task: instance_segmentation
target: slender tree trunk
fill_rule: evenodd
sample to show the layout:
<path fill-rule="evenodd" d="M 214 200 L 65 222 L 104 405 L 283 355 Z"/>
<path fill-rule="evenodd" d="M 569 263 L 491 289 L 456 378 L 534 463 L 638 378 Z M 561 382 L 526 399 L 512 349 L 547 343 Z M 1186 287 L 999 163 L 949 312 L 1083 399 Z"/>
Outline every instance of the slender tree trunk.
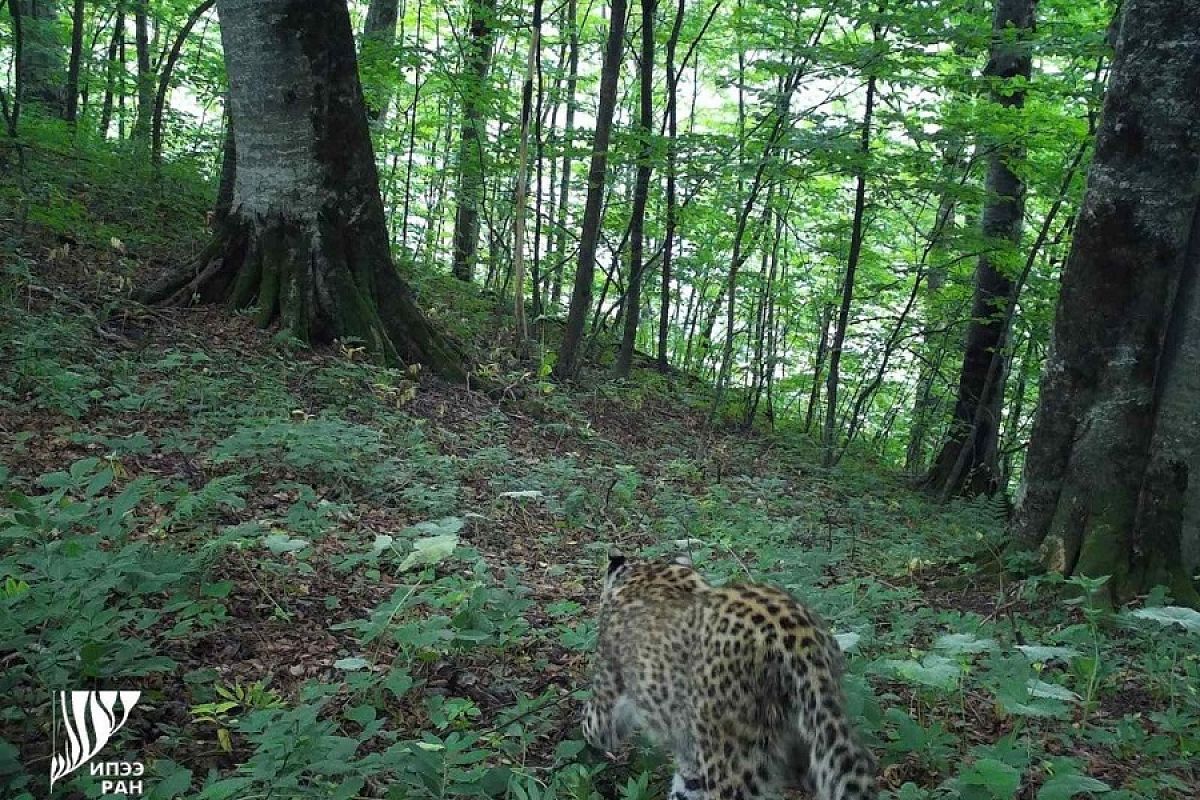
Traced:
<path fill-rule="evenodd" d="M 536 99 L 533 105 L 534 173 L 534 230 L 532 240 L 533 248 L 530 275 L 530 284 L 532 308 L 537 324 L 535 334 L 541 329 L 540 320 L 543 314 L 542 267 L 541 261 L 542 255 L 544 151 L 544 127 L 546 120 L 544 80 L 541 47 L 541 39 L 542 9 L 539 7 L 537 36 L 539 40 L 539 46 L 534 52 L 533 70 L 537 88 L 531 87 L 535 93 Z"/>
<path fill-rule="evenodd" d="M 8 95 L 0 87 L 0 112 L 3 116 L 7 134 L 12 139 L 17 139 L 24 94 L 23 74 L 24 70 L 24 61 L 23 11 L 18 2 L 10 0 L 8 6 L 10 13 L 12 35 L 13 83 L 13 92 L 10 105 Z M 18 175 L 22 175 L 24 170 L 24 151 L 18 147 L 19 170 Z M 22 213 L 23 221 L 26 215 Z"/>
<path fill-rule="evenodd" d="M 533 109 L 533 84 L 536 73 L 537 56 L 540 46 L 540 37 L 542 22 L 542 0 L 534 0 L 532 16 L 532 34 L 528 51 L 527 70 L 522 89 L 522 99 L 516 184 L 514 206 L 514 237 L 513 252 L 515 332 L 519 348 L 523 351 L 529 335 L 525 312 L 525 278 L 524 261 L 525 239 L 525 220 L 528 168 L 528 146 L 530 119 Z"/>
<path fill-rule="evenodd" d="M 1012 277 L 1004 262 L 1021 239 L 1025 185 L 1015 170 L 1024 153 L 1019 141 L 989 143 L 990 149 L 982 230 L 993 248 L 981 255 L 976 270 L 972 317 L 967 332 L 964 358 L 950 431 L 926 479 L 926 485 L 942 496 L 992 494 L 998 489 L 998 441 L 1005 380 L 1004 372 L 993 364 L 993 359 L 1003 359 L 1007 345 L 1009 306 L 1014 302 Z M 995 81 L 991 100 L 1003 109 L 1021 109 L 1024 104 L 1024 84 L 1031 77 L 1032 55 L 1028 39 L 1034 29 L 1036 0 L 995 0 L 991 57 L 984 73 Z"/>
<path fill-rule="evenodd" d="M 408 138 L 401 225 L 401 241 L 405 248 L 409 246 L 408 240 L 409 216 L 411 211 L 412 183 L 415 165 L 417 115 L 422 88 L 421 61 L 417 60 L 414 69 L 414 94 L 410 109 L 412 114 L 407 115 Z M 415 39 L 419 44 L 423 18 L 423 0 L 417 0 L 416 33 Z"/>
<path fill-rule="evenodd" d="M 563 143 L 564 149 L 560 177 L 558 208 L 559 216 L 555 249 L 556 264 L 549 302 L 552 306 L 558 306 L 561 298 L 563 277 L 567 254 L 566 245 L 569 220 L 570 181 L 571 177 L 574 145 L 574 123 L 577 103 L 576 96 L 579 62 L 579 36 L 577 20 L 577 0 L 568 0 L 565 12 L 568 35 L 568 52 L 566 102 Z"/>
<path fill-rule="evenodd" d="M 1007 487 L 1013 478 L 1013 455 L 1021 447 L 1018 443 L 1021 429 L 1021 419 L 1024 413 L 1028 381 L 1034 365 L 1037 337 L 1029 334 L 1017 374 L 1018 378 L 1012 394 L 1012 399 L 1007 416 L 1008 423 L 1002 440 L 1000 482 L 1002 487 Z"/>
<path fill-rule="evenodd" d="M 828 351 L 828 343 L 829 329 L 832 319 L 832 307 L 827 305 L 822 308 L 820 316 L 820 331 L 817 350 L 814 360 L 812 384 L 810 390 L 805 418 L 804 431 L 808 432 L 812 430 L 812 426 L 819 406 L 821 378 Z"/>
<path fill-rule="evenodd" d="M 460 87 L 462 98 L 462 122 L 459 151 L 459 179 L 454 233 L 452 270 L 455 277 L 468 282 L 473 280 L 478 243 L 480 207 L 483 193 L 486 120 L 485 116 L 488 74 L 492 57 L 496 8 L 496 0 L 470 0 L 469 40 Z"/>
<path fill-rule="evenodd" d="M 630 267 L 629 282 L 624 301 L 624 322 L 621 342 L 613 370 L 615 377 L 627 377 L 632 363 L 640 315 L 641 292 L 644 264 L 645 219 L 652 168 L 653 144 L 653 98 L 654 28 L 657 0 L 641 0 L 642 29 L 641 33 L 640 84 L 640 105 L 639 136 L 641 140 L 635 181 L 630 226 Z"/>
<path fill-rule="evenodd" d="M 127 100 L 124 86 L 125 84 L 127 57 L 127 42 L 123 32 L 120 43 L 118 63 L 120 69 L 121 81 L 117 93 L 117 125 L 118 141 L 125 141 L 127 133 Z"/>
<path fill-rule="evenodd" d="M 627 12 L 627 0 L 612 0 L 610 8 L 610 24 L 601 74 L 599 99 L 588 180 L 588 188 L 582 225 L 579 256 L 563 339 L 554 371 L 559 380 L 571 378 L 577 372 L 581 355 L 580 350 L 587 316 L 591 306 L 596 255 L 600 237 L 602 209 L 606 179 L 608 151 L 616 99 Z"/>
<path fill-rule="evenodd" d="M 948 243 L 954 239 L 958 188 L 966 177 L 965 148 L 961 140 L 955 138 L 947 145 L 943 158 L 943 186 L 932 230 L 924 254 L 930 265 L 925 283 L 925 314 L 920 339 L 923 358 L 920 363 L 912 415 L 912 421 L 906 451 L 905 469 L 914 474 L 921 471 L 926 438 L 933 412 L 931 401 L 942 354 L 946 348 L 946 334 L 941 328 L 945 321 L 937 315 L 937 302 L 947 277 Z"/>
<path fill-rule="evenodd" d="M 162 150 L 163 114 L 170 91 L 170 85 L 174 70 L 184 44 L 193 27 L 214 5 L 214 0 L 203 0 L 188 16 L 173 42 L 172 46 L 160 71 L 158 86 L 154 98 L 151 138 L 151 149 L 152 161 L 156 166 L 161 162 Z"/>
<path fill-rule="evenodd" d="M 150 52 L 148 7 L 150 0 L 132 0 L 135 19 L 135 37 L 137 68 L 137 89 L 138 107 L 133 133 L 133 140 L 140 142 L 149 140 L 155 92 Z"/>
<path fill-rule="evenodd" d="M 864 219 L 868 163 L 870 154 L 871 128 L 876 89 L 876 78 L 872 73 L 867 82 L 865 104 L 860 136 L 860 154 L 861 162 L 857 172 L 853 216 L 847 266 L 842 287 L 840 306 L 829 351 L 829 363 L 826 384 L 826 402 L 827 406 L 822 439 L 824 464 L 830 467 L 836 460 L 836 440 L 837 408 L 840 374 L 840 362 L 846 336 L 855 285 L 856 274 L 864 236 Z"/>
<path fill-rule="evenodd" d="M 657 369 L 665 374 L 669 367 L 667 349 L 671 308 L 671 285 L 675 237 L 678 223 L 677 179 L 678 81 L 675 60 L 676 51 L 682 28 L 686 0 L 678 0 L 673 26 L 666 45 L 666 126 L 667 130 L 666 155 L 665 224 L 657 348 Z"/>
<path fill-rule="evenodd" d="M 78 116 L 81 66 L 83 55 L 83 36 L 85 24 L 85 5 L 84 0 L 74 0 L 72 16 L 72 31 L 71 44 L 65 91 L 65 100 L 64 117 L 67 122 L 72 124 L 76 123 Z"/>
<path fill-rule="evenodd" d="M 1048 567 L 1069 575 L 1108 576 L 1107 596 L 1118 603 L 1159 583 L 1169 586 L 1176 601 L 1200 607 L 1200 600 L 1183 557 L 1182 539 L 1200 526 L 1200 403 L 1200 203 L 1200 6 L 1190 0 L 1124 0 L 1118 41 L 1085 197 L 1063 274 L 1050 356 L 1042 375 L 1040 397 L 1012 528 L 1017 543 L 1040 547 Z"/>
<path fill-rule="evenodd" d="M 25 102 L 34 101 L 56 116 L 63 116 L 65 111 L 65 93 L 67 66 L 67 50 L 59 35 L 58 18 L 58 0 L 11 0 L 15 14 L 20 17 L 22 30 L 21 66 L 22 78 L 21 100 Z"/>
<path fill-rule="evenodd" d="M 367 99 L 368 115 L 371 120 L 377 122 L 386 116 L 391 97 L 390 88 L 393 84 L 393 55 L 399 10 L 399 0 L 371 0 L 364 25 L 360 56 L 360 70 L 364 77 L 364 89 Z"/>
<path fill-rule="evenodd" d="M 747 429 L 753 426 L 768 376 L 773 367 L 773 354 L 768 341 L 772 335 L 774 323 L 773 316 L 773 300 L 776 271 L 778 267 L 780 244 L 782 236 L 782 215 L 776 212 L 774 231 L 771 246 L 763 249 L 760 275 L 766 275 L 761 287 L 758 312 L 756 318 L 756 334 L 754 340 L 754 352 L 752 361 L 751 390 L 744 421 Z"/>
<path fill-rule="evenodd" d="M 257 307 L 256 320 L 264 326 L 276 320 L 301 341 L 358 340 L 382 362 L 421 361 L 447 377 L 464 378 L 462 353 L 427 321 L 392 263 L 384 213 L 358 73 L 348 8 L 342 0 L 218 0 L 222 36 L 230 86 L 231 111 L 237 138 L 237 167 L 233 209 L 210 244 L 192 265 L 167 275 L 138 294 L 143 301 L 183 304 L 225 302 L 235 308 Z M 291 154 L 287 170 L 280 170 L 279 153 Z"/>
<path fill-rule="evenodd" d="M 113 109 L 114 91 L 119 91 L 117 84 L 118 68 L 123 73 L 124 64 L 118 61 L 118 56 L 121 52 L 124 35 L 125 19 L 124 4 L 123 0 L 117 0 L 113 33 L 107 53 L 105 83 L 105 89 L 99 126 L 99 133 L 106 139 L 111 122 Z"/>

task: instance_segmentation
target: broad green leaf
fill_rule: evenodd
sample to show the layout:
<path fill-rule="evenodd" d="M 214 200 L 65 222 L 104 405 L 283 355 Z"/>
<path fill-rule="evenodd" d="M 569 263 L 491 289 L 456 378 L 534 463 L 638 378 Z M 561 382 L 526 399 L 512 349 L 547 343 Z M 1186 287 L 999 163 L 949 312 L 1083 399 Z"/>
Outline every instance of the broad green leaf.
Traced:
<path fill-rule="evenodd" d="M 841 650 L 848 653 L 854 651 L 857 647 L 861 639 L 861 635 L 856 632 L 847 632 L 843 633 L 835 634 L 835 637 Z"/>
<path fill-rule="evenodd" d="M 399 568 L 404 572 L 416 566 L 429 566 L 438 564 L 450 557 L 458 544 L 459 538 L 456 533 L 421 538 L 415 541 L 413 551 L 404 559 Z"/>
<path fill-rule="evenodd" d="M 1135 618 L 1149 620 L 1166 626 L 1177 625 L 1192 633 L 1200 633 L 1200 611 L 1185 607 L 1168 606 L 1155 608 L 1144 608 L 1130 613 Z"/>
<path fill-rule="evenodd" d="M 967 633 L 955 633 L 941 636 L 934 642 L 933 648 L 953 654 L 973 654 L 991 651 L 996 648 L 995 640 L 988 638 L 983 638 Z"/>
<path fill-rule="evenodd" d="M 995 758 L 980 758 L 957 777 L 959 783 L 966 786 L 983 788 L 993 798 L 998 800 L 1011 798 L 1020 787 L 1021 771 Z"/>
<path fill-rule="evenodd" d="M 1028 688 L 1029 692 L 1032 697 L 1043 698 L 1075 702 L 1081 699 L 1079 695 L 1060 685 L 1036 679 L 1031 679 L 1028 684 Z"/>
<path fill-rule="evenodd" d="M 889 661 L 888 664 L 903 678 L 909 682 L 937 689 L 950 690 L 955 688 L 962 669 L 955 661 L 940 655 L 932 654 L 927 656 L 920 662 L 911 660 Z"/>
<path fill-rule="evenodd" d="M 264 545 L 274 554 L 278 555 L 287 553 L 296 552 L 305 548 L 310 544 L 307 540 L 299 538 L 294 538 L 286 533 L 281 532 L 277 532 L 268 535 L 263 538 Z"/>
<path fill-rule="evenodd" d="M 433 520 L 428 520 L 405 528 L 403 532 L 407 534 L 418 534 L 426 537 L 447 536 L 457 534 L 463 527 L 466 521 L 461 517 L 452 516 Z"/>
<path fill-rule="evenodd" d="M 1068 660 L 1079 655 L 1079 651 L 1071 647 L 1030 645 L 1018 645 L 1016 649 L 1022 652 L 1033 663 L 1043 663 L 1057 659 Z"/>
<path fill-rule="evenodd" d="M 1111 786 L 1101 781 L 1079 773 L 1055 774 L 1038 790 L 1037 800 L 1070 800 L 1081 794 L 1098 794 L 1111 791 Z"/>

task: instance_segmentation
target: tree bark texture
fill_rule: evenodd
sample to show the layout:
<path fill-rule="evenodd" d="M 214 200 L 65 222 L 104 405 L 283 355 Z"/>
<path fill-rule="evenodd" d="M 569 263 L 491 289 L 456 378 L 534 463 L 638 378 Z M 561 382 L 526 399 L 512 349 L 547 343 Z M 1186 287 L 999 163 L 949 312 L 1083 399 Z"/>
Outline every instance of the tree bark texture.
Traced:
<path fill-rule="evenodd" d="M 277 320 L 301 341 L 359 340 L 382 362 L 419 361 L 452 378 L 464 378 L 461 352 L 429 324 L 393 266 L 346 4 L 337 0 L 218 0 L 230 90 L 230 109 L 236 137 L 236 174 L 232 210 L 205 251 L 186 269 L 170 274 L 138 294 L 143 301 L 180 304 L 224 302 L 236 308 L 257 307 L 257 321 L 264 326 Z"/>
<path fill-rule="evenodd" d="M 925 484 L 943 497 L 958 495 L 995 494 L 999 487 L 998 448 L 1005 380 L 1004 369 L 1010 316 L 1006 312 L 1015 299 L 1012 269 L 1005 262 L 1021 239 L 1025 186 L 1016 170 L 1025 150 L 1019 141 L 984 142 L 989 151 L 982 233 L 993 245 L 979 257 L 975 275 L 975 288 L 954 412 L 947 439 L 933 463 Z M 992 102 L 1004 109 L 1021 109 L 1024 105 L 1024 85 L 1032 73 L 1032 50 L 1028 40 L 1035 27 L 1036 0 L 995 0 L 991 52 L 984 74 L 992 83 Z"/>
<path fill-rule="evenodd" d="M 611 17 L 600 81 L 598 106 L 582 226 L 578 261 L 563 339 L 554 371 L 555 376 L 561 379 L 573 377 L 577 371 L 586 320 L 591 305 L 596 253 L 599 244 L 604 191 L 606 182 L 608 151 L 615 107 L 627 12 L 627 0 L 612 0 L 610 11 Z"/>
<path fill-rule="evenodd" d="M 1200 528 L 1200 229 L 1200 5 L 1190 0 L 1126 0 L 1122 11 L 1114 61 L 1085 196 L 1071 250 L 1064 268 L 1050 355 L 1046 365 L 1012 531 L 1018 543 L 1040 547 L 1049 566 L 1065 574 L 1108 575 L 1111 600 L 1121 601 L 1157 583 L 1170 586 L 1178 602 L 1200 603 L 1182 555 L 1181 539 Z"/>

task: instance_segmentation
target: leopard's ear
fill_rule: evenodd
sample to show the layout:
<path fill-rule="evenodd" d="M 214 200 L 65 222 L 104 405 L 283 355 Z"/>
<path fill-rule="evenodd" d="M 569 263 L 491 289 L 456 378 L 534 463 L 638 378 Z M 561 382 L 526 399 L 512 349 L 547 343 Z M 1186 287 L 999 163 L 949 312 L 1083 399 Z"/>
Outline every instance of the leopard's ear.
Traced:
<path fill-rule="evenodd" d="M 609 560 L 606 574 L 611 575 L 627 563 L 626 557 L 616 549 L 609 551 Z"/>

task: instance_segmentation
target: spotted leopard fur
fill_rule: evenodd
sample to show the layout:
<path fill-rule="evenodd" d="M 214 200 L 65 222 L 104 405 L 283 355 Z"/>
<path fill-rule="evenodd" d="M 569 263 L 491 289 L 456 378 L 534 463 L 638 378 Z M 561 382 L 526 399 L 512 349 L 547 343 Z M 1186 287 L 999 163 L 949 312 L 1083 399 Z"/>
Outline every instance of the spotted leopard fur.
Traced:
<path fill-rule="evenodd" d="M 589 744 L 611 754 L 636 726 L 674 754 L 676 769 L 669 800 L 749 800 L 774 796 L 786 786 L 803 788 L 818 800 L 867 800 L 875 797 L 872 758 L 854 737 L 846 716 L 841 685 L 844 656 L 820 619 L 784 591 L 755 583 L 713 587 L 687 563 L 631 562 L 617 555 L 610 562 L 602 595 L 598 644 L 591 698 L 584 709 L 583 732 Z"/>

